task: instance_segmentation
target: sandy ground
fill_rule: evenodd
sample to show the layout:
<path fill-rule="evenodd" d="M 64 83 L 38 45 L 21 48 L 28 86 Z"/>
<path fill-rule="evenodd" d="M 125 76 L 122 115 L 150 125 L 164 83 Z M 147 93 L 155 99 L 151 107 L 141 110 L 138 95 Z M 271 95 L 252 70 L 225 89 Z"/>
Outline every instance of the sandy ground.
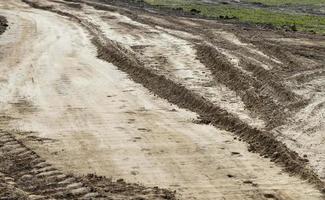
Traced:
<path fill-rule="evenodd" d="M 85 19 L 98 26 L 105 36 L 112 40 L 120 43 L 131 50 L 132 48 L 141 52 L 141 59 L 149 69 L 154 69 L 157 73 L 165 76 L 176 82 L 184 85 L 191 90 L 192 90 L 224 108 L 252 126 L 260 128 L 264 127 L 263 121 L 246 110 L 244 104 L 238 96 L 226 86 L 222 84 L 215 84 L 209 70 L 201 63 L 196 58 L 196 51 L 193 44 L 185 39 L 194 39 L 199 37 L 185 32 L 166 29 L 158 26 L 152 27 L 135 21 L 116 12 L 108 12 L 95 10 L 93 7 L 85 6 L 86 15 L 83 13 L 77 13 L 80 17 Z M 117 19 L 106 21 L 110 18 L 115 18 Z"/>
<path fill-rule="evenodd" d="M 227 85 L 213 81 L 213 75 L 196 57 L 195 40 L 199 40 L 207 36 L 201 33 L 196 33 L 190 29 L 184 30 L 171 30 L 161 25 L 172 26 L 175 22 L 166 20 L 162 17 L 142 15 L 138 16 L 152 22 L 158 22 L 153 25 L 144 20 L 148 24 L 142 23 L 116 12 L 99 11 L 89 6 L 83 5 L 84 12 L 75 11 L 76 15 L 94 24 L 102 31 L 104 35 L 112 40 L 123 44 L 126 48 L 133 49 L 147 67 L 183 85 L 214 103 L 253 127 L 265 128 L 266 121 L 262 117 L 248 109 L 239 94 L 233 90 Z M 325 159 L 323 154 L 325 137 L 323 133 L 324 127 L 324 111 L 324 92 L 320 89 L 324 87 L 324 77 L 320 75 L 323 70 L 324 60 L 312 60 L 310 56 L 306 58 L 298 54 L 293 57 L 297 65 L 308 68 L 289 76 L 291 80 L 293 75 L 303 77 L 312 74 L 316 78 L 299 85 L 295 80 L 291 82 L 283 80 L 284 84 L 296 96 L 309 101 L 309 105 L 292 114 L 289 118 L 287 124 L 274 128 L 274 134 L 283 142 L 303 156 L 308 156 L 311 165 L 317 172 L 321 178 L 325 178 L 324 169 Z M 277 72 L 288 66 L 286 62 L 280 60 L 277 55 L 267 54 L 267 49 L 260 48 L 248 42 L 241 39 L 234 34 L 222 27 L 212 29 L 212 35 L 217 42 L 207 41 L 241 72 L 255 78 L 255 74 L 242 64 L 241 60 L 252 63 L 263 69 L 267 72 L 274 73 L 282 79 L 283 74 Z M 299 44 L 298 48 L 307 47 L 325 48 L 323 41 L 318 39 L 311 40 L 306 38 L 291 38 L 273 35 L 264 37 L 271 42 L 277 41 L 281 44 L 286 41 L 293 48 Z M 266 84 L 261 90 L 262 95 L 275 93 L 273 98 L 276 104 L 282 101 L 277 93 L 275 89 Z M 190 24 L 191 28 L 200 27 L 200 21 L 185 21 L 175 23 Z M 257 33 L 250 38 L 256 37 L 264 33 Z M 269 79 L 269 77 L 261 77 L 262 81 Z M 292 102 L 284 102 L 285 107 Z M 316 70 L 309 70 L 315 66 Z"/>
<path fill-rule="evenodd" d="M 8 18 L 10 28 L 0 38 L 1 55 L 0 66 L 0 101 L 1 115 L 13 118 L 8 124 L 2 125 L 2 129 L 22 133 L 18 136 L 29 147 L 54 166 L 63 171 L 78 174 L 94 173 L 117 179 L 122 178 L 130 182 L 138 182 L 148 186 L 156 186 L 176 190 L 180 199 L 314 199 L 322 199 L 320 192 L 300 179 L 283 172 L 281 167 L 256 154 L 248 152 L 246 143 L 234 139 L 232 133 L 207 125 L 201 125 L 193 123 L 196 118 L 196 114 L 178 108 L 155 96 L 142 86 L 133 82 L 113 65 L 97 59 L 95 47 L 91 44 L 89 33 L 77 23 L 54 13 L 33 9 L 21 2 L 12 0 L 8 1 L 2 0 L 0 4 L 0 13 Z M 119 41 L 131 46 L 145 43 L 153 46 L 143 54 L 157 56 L 160 52 L 171 59 L 169 69 L 161 70 L 162 74 L 168 74 L 195 91 L 195 87 L 202 85 L 209 79 L 209 73 L 206 79 L 199 72 L 206 70 L 202 64 L 193 59 L 195 52 L 187 42 L 156 29 L 157 34 L 155 38 L 142 38 L 135 43 L 133 38 L 116 26 L 120 22 L 131 20 L 117 13 L 105 12 L 106 16 L 113 16 L 117 19 L 103 23 L 91 8 L 86 6 L 85 10 L 89 15 L 90 21 L 99 26 L 108 38 Z M 261 128 L 264 124 L 244 109 L 240 99 L 225 86 L 219 85 L 220 90 L 210 90 L 216 93 L 210 95 L 225 94 L 215 101 L 220 104 L 223 98 L 229 100 L 229 95 L 236 99 L 233 104 L 222 104 L 229 110 L 234 112 L 244 120 Z M 29 138 L 41 138 L 44 140 L 33 140 Z M 173 44 L 183 47 L 178 50 Z M 197 77 L 188 81 L 187 77 Z"/>

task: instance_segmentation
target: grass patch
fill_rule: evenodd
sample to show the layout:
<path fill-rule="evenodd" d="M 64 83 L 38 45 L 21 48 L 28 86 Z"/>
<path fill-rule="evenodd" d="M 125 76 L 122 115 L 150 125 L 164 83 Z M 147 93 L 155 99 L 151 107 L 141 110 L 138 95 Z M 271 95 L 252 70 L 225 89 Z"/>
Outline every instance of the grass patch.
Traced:
<path fill-rule="evenodd" d="M 143 0 L 147 3 L 152 5 L 167 6 L 173 7 L 174 6 L 183 5 L 193 3 L 195 3 L 195 1 L 187 0 Z"/>
<path fill-rule="evenodd" d="M 325 34 L 325 17 L 321 16 L 304 15 L 296 14 L 291 14 L 272 11 L 260 8 L 258 9 L 254 9 L 231 6 L 232 5 L 219 5 L 199 3 L 194 1 L 178 0 L 145 0 L 148 4 L 159 6 L 174 8 L 182 8 L 184 11 L 191 12 L 191 10 L 200 11 L 195 13 L 203 16 L 210 17 L 222 18 L 231 19 L 235 19 L 241 22 L 251 23 L 258 24 L 265 24 L 280 28 L 283 27 L 293 27 L 299 31 L 309 32 L 313 32 L 321 34 Z M 316 0 L 319 1 L 325 1 L 325 0 Z"/>
<path fill-rule="evenodd" d="M 265 5 L 325 5 L 325 0 L 245 0 L 249 2 L 261 3 Z"/>

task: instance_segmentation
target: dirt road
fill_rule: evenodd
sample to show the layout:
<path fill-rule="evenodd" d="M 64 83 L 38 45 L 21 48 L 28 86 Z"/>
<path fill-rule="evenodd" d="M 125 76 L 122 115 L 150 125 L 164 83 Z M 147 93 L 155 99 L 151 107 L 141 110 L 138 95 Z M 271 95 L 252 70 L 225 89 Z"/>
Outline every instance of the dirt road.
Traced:
<path fill-rule="evenodd" d="M 81 176 L 89 173 L 142 184 L 149 188 L 146 194 L 143 187 L 141 197 L 148 199 L 173 199 L 170 193 L 157 191 L 152 194 L 150 188 L 156 186 L 176 192 L 176 199 L 191 199 L 322 199 L 321 191 L 297 176 L 292 176 L 285 172 L 283 167 L 255 153 L 248 151 L 248 145 L 232 132 L 210 125 L 198 124 L 197 114 L 188 110 L 182 109 L 155 95 L 142 85 L 133 81 L 127 74 L 119 70 L 118 66 L 97 58 L 97 48 L 91 41 L 95 33 L 102 40 L 114 41 L 124 46 L 126 54 L 132 52 L 143 66 L 197 94 L 226 110 L 251 127 L 265 129 L 269 121 L 266 115 L 245 108 L 245 102 L 236 89 L 227 86 L 227 82 L 218 82 L 214 80 L 214 72 L 196 58 L 197 47 L 195 41 L 206 37 L 158 26 L 154 27 L 133 20 L 118 10 L 102 11 L 85 4 L 81 7 L 74 3 L 57 1 L 42 1 L 36 2 L 43 9 L 36 9 L 25 3 L 13 0 L 1 0 L 0 5 L 0 14 L 7 18 L 10 28 L 0 36 L 1 57 L 0 62 L 0 101 L 2 138 L 16 140 L 35 155 L 39 159 L 44 159 L 53 170 L 44 169 L 39 172 L 58 172 L 60 176 Z M 51 197 L 59 198 L 43 191 L 49 188 L 34 189 L 22 188 L 23 175 L 13 173 L 8 169 L 0 167 L 3 177 L 13 176 L 11 182 L 25 195 L 32 199 Z M 257 54 L 255 62 L 271 68 L 282 62 L 276 58 L 270 57 L 257 49 L 238 40 L 237 44 L 246 50 L 243 54 Z M 78 198 L 90 198 L 100 193 L 97 188 L 91 193 L 88 186 L 78 186 L 80 182 L 75 179 L 67 187 L 71 187 Z M 242 70 L 237 57 L 226 49 L 216 46 L 217 50 L 230 58 L 236 69 Z M 215 34 L 224 41 L 237 41 L 236 36 L 217 30 Z M 117 191 L 110 194 L 113 199 L 128 199 Z M 301 100 L 293 94 L 292 98 L 295 103 Z M 206 45 L 213 45 L 213 41 L 207 41 Z M 0 147 L 11 149 L 3 143 Z M 52 8 L 63 13 L 51 12 Z M 281 93 L 276 97 L 281 102 Z M 184 20 L 183 24 L 192 22 Z M 152 20 L 163 20 L 158 17 Z"/>

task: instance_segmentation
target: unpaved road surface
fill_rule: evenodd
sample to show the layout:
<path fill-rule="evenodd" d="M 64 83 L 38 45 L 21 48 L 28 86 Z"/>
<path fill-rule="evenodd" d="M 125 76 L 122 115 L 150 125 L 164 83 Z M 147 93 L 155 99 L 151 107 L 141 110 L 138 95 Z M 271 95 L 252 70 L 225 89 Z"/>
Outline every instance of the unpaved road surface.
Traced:
<path fill-rule="evenodd" d="M 324 157 L 324 107 L 325 97 L 323 75 L 325 42 L 323 37 L 238 29 L 232 26 L 204 20 L 172 17 L 106 4 L 101 1 L 38 1 L 0 0 L 0 14 L 8 20 L 9 27 L 0 37 L 0 109 L 1 113 L 0 154 L 0 197 L 15 199 L 101 199 L 251 199 L 304 200 L 323 199 Z"/>

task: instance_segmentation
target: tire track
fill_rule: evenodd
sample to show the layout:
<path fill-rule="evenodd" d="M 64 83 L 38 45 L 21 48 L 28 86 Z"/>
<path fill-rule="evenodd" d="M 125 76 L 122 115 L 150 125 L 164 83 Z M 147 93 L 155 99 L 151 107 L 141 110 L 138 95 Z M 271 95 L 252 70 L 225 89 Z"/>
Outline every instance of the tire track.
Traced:
<path fill-rule="evenodd" d="M 112 63 L 122 71 L 128 74 L 133 81 L 141 84 L 160 97 L 165 99 L 174 104 L 197 113 L 205 123 L 210 123 L 217 127 L 233 132 L 245 141 L 250 145 L 250 151 L 256 152 L 265 157 L 269 157 L 274 162 L 281 164 L 288 173 L 297 175 L 315 185 L 320 191 L 325 192 L 325 188 L 324 184 L 313 170 L 311 170 L 306 159 L 302 158 L 295 152 L 291 150 L 283 143 L 277 140 L 271 132 L 263 131 L 253 128 L 244 123 L 236 117 L 232 115 L 198 95 L 190 91 L 183 86 L 172 81 L 163 76 L 157 74 L 146 68 L 142 67 L 141 63 L 134 57 L 132 52 L 130 52 L 121 45 L 108 39 L 101 35 L 99 30 L 87 22 L 69 13 L 46 6 L 41 6 L 36 3 L 26 0 L 22 0 L 36 8 L 40 8 L 52 11 L 62 15 L 70 17 L 78 22 L 88 30 L 93 36 L 92 42 L 98 48 L 98 58 Z"/>
<path fill-rule="evenodd" d="M 152 188 L 145 187 L 137 184 L 128 184 L 121 179 L 115 182 L 109 179 L 91 174 L 82 177 L 78 177 L 71 174 L 66 174 L 57 169 L 43 159 L 8 132 L 0 131 L 0 198 L 11 199 L 30 199 L 34 200 L 57 199 L 130 199 L 138 198 L 145 199 L 175 199 L 175 193 L 167 190 L 163 190 L 156 187 Z"/>
<path fill-rule="evenodd" d="M 270 129 L 284 124 L 291 113 L 284 111 L 288 108 L 291 110 L 301 107 L 306 104 L 305 101 L 300 98 L 292 92 L 287 89 L 282 85 L 280 80 L 268 71 L 260 67 L 258 67 L 250 63 L 243 63 L 249 71 L 253 73 L 253 75 L 246 74 L 239 69 L 235 67 L 220 53 L 212 46 L 203 44 L 196 45 L 198 59 L 208 67 L 212 72 L 216 80 L 226 85 L 237 93 L 245 103 L 246 107 L 256 113 L 259 113 L 268 124 L 268 128 Z"/>
<path fill-rule="evenodd" d="M 100 197 L 99 193 L 93 192 L 93 189 L 81 182 L 76 178 L 71 175 L 66 175 L 61 172 L 49 164 L 21 142 L 13 137 L 10 133 L 1 131 L 0 136 L 0 168 L 5 180 L 10 180 L 5 182 L 4 186 L 12 185 L 16 191 L 18 190 L 30 199 L 66 198 L 81 199 L 91 197 Z M 10 197 L 10 195 L 8 196 L 4 193 L 5 197 Z"/>
<path fill-rule="evenodd" d="M 167 29 L 182 31 L 188 33 L 198 36 L 203 39 L 190 39 L 174 34 L 173 36 L 189 41 L 197 46 L 198 54 L 198 58 L 214 75 L 216 80 L 230 88 L 238 94 L 245 105 L 245 108 L 265 120 L 269 129 L 283 125 L 286 121 L 296 111 L 302 108 L 307 104 L 307 100 L 296 94 L 286 86 L 284 79 L 271 70 L 267 70 L 257 64 L 269 65 L 271 66 L 276 62 L 272 58 L 267 56 L 261 52 L 241 42 L 237 39 L 235 35 L 227 37 L 223 34 L 230 34 L 230 32 L 219 32 L 215 33 L 205 27 L 215 28 L 216 30 L 223 29 L 220 25 L 203 21 L 198 24 L 194 21 L 192 26 L 187 24 L 169 16 L 154 16 L 152 19 L 141 15 L 141 11 L 129 12 L 124 8 L 111 7 L 97 3 L 92 3 L 88 1 L 82 1 L 86 4 L 100 10 L 119 12 L 133 20 L 153 27 L 163 27 Z M 223 46 L 225 51 L 233 53 L 238 56 L 240 67 L 244 70 L 234 69 L 233 65 L 225 58 L 212 47 Z M 237 77 L 240 83 L 227 79 L 219 74 L 217 68 L 212 66 L 217 62 L 228 66 L 222 75 L 232 76 Z M 203 44 L 202 40 L 207 41 L 211 46 Z M 106 2 L 110 5 L 115 5 L 115 2 Z M 232 43 L 231 39 L 239 41 Z M 215 54 L 216 57 L 211 57 L 211 54 Z M 141 51 L 139 57 L 143 57 Z M 248 72 L 246 75 L 243 71 Z M 158 58 L 157 60 L 153 62 L 158 62 Z"/>

